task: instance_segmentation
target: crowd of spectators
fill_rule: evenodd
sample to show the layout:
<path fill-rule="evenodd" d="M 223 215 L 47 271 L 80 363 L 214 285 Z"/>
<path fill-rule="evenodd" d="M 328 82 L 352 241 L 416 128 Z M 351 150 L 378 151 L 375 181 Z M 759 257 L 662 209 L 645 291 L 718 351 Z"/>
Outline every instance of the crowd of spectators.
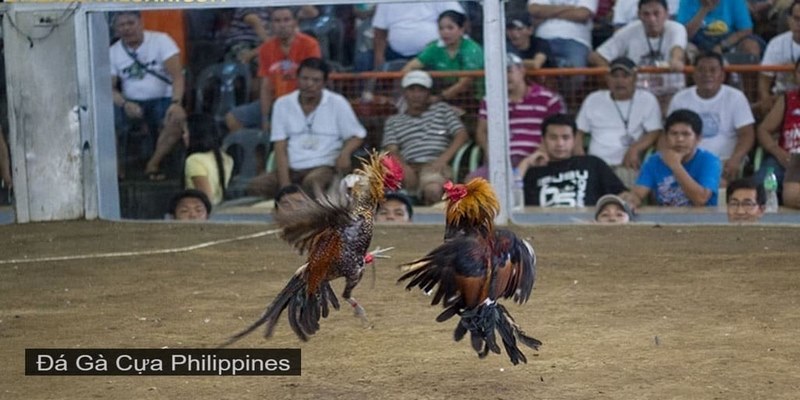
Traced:
<path fill-rule="evenodd" d="M 744 60 L 771 66 L 797 64 L 800 57 L 800 2 L 764 2 L 744 0 L 533 0 L 509 2 L 506 23 L 511 165 L 525 175 L 526 204 L 548 206 L 594 206 L 603 195 L 616 195 L 634 205 L 715 205 L 719 188 L 749 174 L 756 183 L 763 181 L 763 166 L 773 167 L 781 182 L 794 154 L 800 152 L 800 101 L 795 87 L 800 74 L 760 72 L 750 93 L 727 81 L 726 66 Z M 299 184 L 307 194 L 326 187 L 352 169 L 352 162 L 365 140 L 397 154 L 405 162 L 408 194 L 421 205 L 438 201 L 443 181 L 454 177 L 450 164 L 459 149 L 473 140 L 487 163 L 488 143 L 484 81 L 471 75 L 433 78 L 423 71 L 480 71 L 485 66 L 481 38 L 473 29 L 482 23 L 474 8 L 455 2 L 359 4 L 320 8 L 312 6 L 203 11 L 218 14 L 213 23 L 221 48 L 219 60 L 248 64 L 257 89 L 247 93 L 250 101 L 228 110 L 220 137 L 248 128 L 260 129 L 270 137 L 274 150 L 273 166 L 251 182 L 249 194 L 272 198 L 286 185 Z M 149 179 L 162 179 L 161 159 L 175 147 L 185 124 L 187 103 L 179 47 L 165 34 L 136 28 L 138 13 L 116 13 L 112 25 L 120 40 L 111 47 L 114 100 L 123 124 L 142 119 L 151 138 L 144 172 Z M 336 93 L 328 83 L 329 71 L 399 71 L 402 77 L 393 95 L 397 105 L 376 133 L 365 129 L 357 102 L 374 98 L 357 93 Z M 537 68 L 608 67 L 604 88 L 582 95 L 577 105 L 563 101 L 575 97 L 587 75 L 546 80 L 530 78 Z M 219 181 L 207 190 L 185 175 L 186 187 L 204 190 L 214 205 L 222 200 L 229 173 L 226 158 L 204 178 Z M 786 32 L 757 28 L 778 14 Z M 544 120 L 557 116 L 552 141 L 542 129 Z M 576 197 L 576 187 L 585 191 L 587 182 L 603 189 Z M 752 163 L 758 147 L 764 150 L 760 166 Z M 596 28 L 607 22 L 614 30 L 604 35 Z M 186 30 L 189 50 L 197 27 Z M 485 167 L 471 171 L 470 176 L 486 176 Z M 302 77 L 302 64 L 314 60 Z M 674 133 L 663 127 L 665 119 L 672 124 Z"/>

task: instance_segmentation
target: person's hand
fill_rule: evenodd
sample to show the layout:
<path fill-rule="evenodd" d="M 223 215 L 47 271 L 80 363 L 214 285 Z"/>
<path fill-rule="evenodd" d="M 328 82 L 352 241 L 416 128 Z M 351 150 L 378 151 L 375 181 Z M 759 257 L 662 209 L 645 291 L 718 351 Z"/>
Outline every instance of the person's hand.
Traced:
<path fill-rule="evenodd" d="M 640 169 L 641 165 L 641 158 L 638 150 L 633 147 L 629 147 L 624 156 L 623 162 L 623 166 L 631 169 L 636 170 Z"/>
<path fill-rule="evenodd" d="M 335 165 L 338 172 L 344 174 L 349 173 L 350 169 L 351 169 L 352 163 L 350 156 L 345 154 L 341 154 L 337 157 Z"/>
<path fill-rule="evenodd" d="M 3 171 L 2 176 L 0 176 L 0 181 L 1 179 L 4 183 L 5 187 L 10 190 L 13 189 L 13 181 L 11 175 L 7 171 Z"/>
<path fill-rule="evenodd" d="M 669 63 L 669 66 L 672 71 L 677 72 L 681 72 L 684 70 L 685 66 L 684 62 L 682 59 L 678 58 L 672 58 Z"/>
<path fill-rule="evenodd" d="M 186 112 L 184 108 L 179 104 L 171 104 L 166 113 L 165 117 L 166 123 L 181 124 L 186 120 Z"/>
<path fill-rule="evenodd" d="M 139 104 L 135 102 L 131 101 L 126 101 L 123 105 L 123 110 L 126 116 L 132 119 L 141 119 L 143 116 L 143 112 Z"/>
<path fill-rule="evenodd" d="M 255 49 L 244 49 L 238 52 L 237 55 L 237 59 L 243 64 L 248 64 L 257 54 L 257 48 Z"/>
<path fill-rule="evenodd" d="M 674 170 L 680 166 L 683 154 L 674 150 L 670 149 L 666 149 L 661 152 L 661 157 L 663 162 L 672 170 Z"/>
<path fill-rule="evenodd" d="M 546 165 L 549 161 L 549 158 L 545 152 L 537 150 L 537 151 L 531 154 L 522 160 L 517 166 L 518 174 L 521 176 L 525 176 L 526 171 L 531 167 L 542 166 Z"/>
<path fill-rule="evenodd" d="M 784 169 L 789 169 L 791 159 L 792 155 L 784 149 L 783 148 L 779 148 L 776 154 L 773 155 Z"/>
<path fill-rule="evenodd" d="M 712 10 L 717 7 L 718 3 L 719 5 L 720 0 L 700 0 L 701 7 L 706 9 L 707 10 Z"/>
<path fill-rule="evenodd" d="M 426 169 L 428 169 L 436 173 L 443 173 L 447 167 L 447 163 L 441 160 L 437 159 L 428 165 Z"/>
<path fill-rule="evenodd" d="M 769 112 L 773 105 L 776 99 L 774 95 L 770 95 L 765 98 L 759 100 L 751 105 L 752 109 L 758 113 L 759 115 L 766 116 Z"/>
<path fill-rule="evenodd" d="M 731 157 L 724 163 L 723 168 L 723 177 L 729 182 L 733 181 L 738 177 L 740 169 L 741 163 L 741 158 Z"/>

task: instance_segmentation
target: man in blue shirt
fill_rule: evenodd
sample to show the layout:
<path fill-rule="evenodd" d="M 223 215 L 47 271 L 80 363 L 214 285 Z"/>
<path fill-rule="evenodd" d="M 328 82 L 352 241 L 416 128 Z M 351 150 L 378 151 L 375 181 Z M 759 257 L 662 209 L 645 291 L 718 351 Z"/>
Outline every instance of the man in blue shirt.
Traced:
<path fill-rule="evenodd" d="M 702 121 L 697 113 L 686 109 L 678 109 L 668 116 L 665 123 L 665 149 L 648 158 L 643 165 L 632 192 L 640 203 L 653 191 L 657 205 L 672 206 L 716 206 L 721 174 L 721 161 L 713 154 L 697 147 L 702 135 Z"/>

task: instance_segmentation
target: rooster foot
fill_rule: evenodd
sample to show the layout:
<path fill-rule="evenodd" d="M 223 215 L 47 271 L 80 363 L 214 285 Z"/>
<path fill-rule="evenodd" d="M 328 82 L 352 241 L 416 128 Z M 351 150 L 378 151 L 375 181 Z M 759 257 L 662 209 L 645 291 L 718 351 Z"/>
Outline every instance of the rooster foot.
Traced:
<path fill-rule="evenodd" d="M 353 307 L 354 311 L 354 316 L 360 319 L 364 327 L 368 329 L 374 328 L 367 317 L 365 309 L 354 299 L 350 298 L 351 299 L 346 299 L 351 306 Z"/>

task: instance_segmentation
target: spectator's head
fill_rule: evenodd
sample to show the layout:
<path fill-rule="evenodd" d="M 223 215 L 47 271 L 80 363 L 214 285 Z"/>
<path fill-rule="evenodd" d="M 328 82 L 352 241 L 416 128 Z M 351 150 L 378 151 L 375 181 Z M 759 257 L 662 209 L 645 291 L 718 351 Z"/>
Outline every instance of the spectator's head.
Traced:
<path fill-rule="evenodd" d="M 509 15 L 506 20 L 506 36 L 512 46 L 518 50 L 527 50 L 530 46 L 533 29 L 529 12 L 522 13 Z"/>
<path fill-rule="evenodd" d="M 667 147 L 681 154 L 684 161 L 690 159 L 694 154 L 701 138 L 703 125 L 702 120 L 698 114 L 693 111 L 686 109 L 679 109 L 672 112 L 667 118 L 665 122 L 665 138 Z"/>
<path fill-rule="evenodd" d="M 464 34 L 465 30 L 466 16 L 463 14 L 452 10 L 448 10 L 441 13 L 438 18 L 439 35 L 444 44 L 449 47 L 458 46 Z"/>
<path fill-rule="evenodd" d="M 274 211 L 275 215 L 280 214 L 293 212 L 306 207 L 311 200 L 301 188 L 301 187 L 295 184 L 291 184 L 280 189 L 277 193 L 274 199 L 275 208 Z"/>
<path fill-rule="evenodd" d="M 796 42 L 800 41 L 800 1 L 795 0 L 791 5 L 787 11 L 787 23 L 795 41 Z"/>
<path fill-rule="evenodd" d="M 127 45 L 138 45 L 143 41 L 144 29 L 141 19 L 141 15 L 139 11 L 129 10 L 131 11 L 125 11 L 115 12 L 112 16 L 112 25 L 117 36 Z"/>
<path fill-rule="evenodd" d="M 764 187 L 751 178 L 740 178 L 730 183 L 726 190 L 727 214 L 729 222 L 736 223 L 758 222 L 764 214 L 766 201 L 766 195 Z"/>
<path fill-rule="evenodd" d="M 713 52 L 706 52 L 697 56 L 693 76 L 694 81 L 697 88 L 697 94 L 703 98 L 710 98 L 717 94 L 725 80 L 724 61 L 720 54 Z"/>
<path fill-rule="evenodd" d="M 427 72 L 420 70 L 412 70 L 405 74 L 402 79 L 401 84 L 403 91 L 404 97 L 407 103 L 409 112 L 414 113 L 418 113 L 427 109 L 433 81 L 431 77 Z"/>
<path fill-rule="evenodd" d="M 173 197 L 170 201 L 169 210 L 169 214 L 176 220 L 207 220 L 212 210 L 212 204 L 204 192 L 194 189 L 187 189 Z"/>
<path fill-rule="evenodd" d="M 568 159 L 572 157 L 573 151 L 576 128 L 576 124 L 574 118 L 565 114 L 556 114 L 546 117 L 542 124 L 543 145 L 550 161 L 559 161 Z"/>
<path fill-rule="evenodd" d="M 186 127 L 183 134 L 184 144 L 187 148 L 187 154 L 191 154 L 199 152 L 207 152 L 219 149 L 221 145 L 218 133 L 216 129 L 216 122 L 210 114 L 193 114 L 187 117 L 186 123 Z"/>
<path fill-rule="evenodd" d="M 413 207 L 409 198 L 401 193 L 393 192 L 389 192 L 385 194 L 385 200 L 378 207 L 377 213 L 375 218 L 376 222 L 389 223 L 407 223 L 412 221 L 413 215 Z"/>
<path fill-rule="evenodd" d="M 629 222 L 633 219 L 633 213 L 629 204 L 617 195 L 607 194 L 598 199 L 596 206 L 595 221 L 599 223 L 610 224 L 625 224 Z"/>
<path fill-rule="evenodd" d="M 526 71 L 522 59 L 514 53 L 507 53 L 506 61 L 507 69 L 507 84 L 509 92 L 517 88 L 526 88 Z"/>
<path fill-rule="evenodd" d="M 666 0 L 640 0 L 638 6 L 638 16 L 642 23 L 645 30 L 646 35 L 653 37 L 660 36 L 664 30 L 665 23 L 669 16 L 668 8 Z"/>
<path fill-rule="evenodd" d="M 297 71 L 297 84 L 301 99 L 309 97 L 320 97 L 327 81 L 330 70 L 329 66 L 324 60 L 314 57 L 303 59 L 299 65 Z"/>
<path fill-rule="evenodd" d="M 271 9 L 269 17 L 270 21 L 270 27 L 274 35 L 279 39 L 285 41 L 291 39 L 297 31 L 297 20 L 293 10 L 289 7 L 276 7 Z"/>
<path fill-rule="evenodd" d="M 619 57 L 611 61 L 609 68 L 609 73 L 607 76 L 607 85 L 611 93 L 614 100 L 628 100 L 632 98 L 636 87 L 636 66 L 633 61 L 626 57 Z"/>

